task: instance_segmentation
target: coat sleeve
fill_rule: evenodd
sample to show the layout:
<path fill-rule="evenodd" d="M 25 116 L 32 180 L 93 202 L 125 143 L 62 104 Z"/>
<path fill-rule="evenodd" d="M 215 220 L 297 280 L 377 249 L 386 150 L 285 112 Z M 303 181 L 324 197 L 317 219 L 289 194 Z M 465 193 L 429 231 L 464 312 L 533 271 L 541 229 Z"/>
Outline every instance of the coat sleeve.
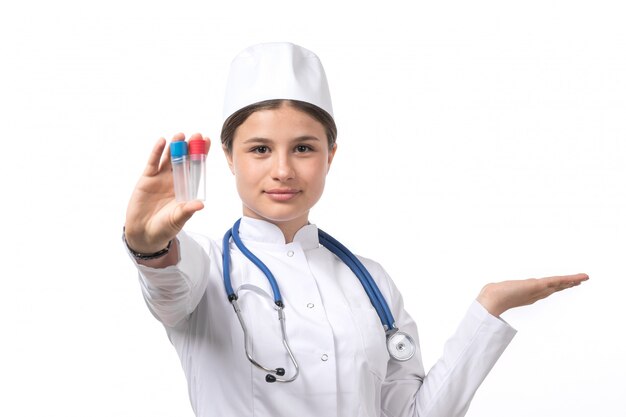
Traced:
<path fill-rule="evenodd" d="M 400 292 L 379 265 L 382 276 L 386 281 L 379 284 L 380 288 L 384 288 L 398 327 L 412 336 L 417 344 L 417 352 L 411 360 L 404 362 L 389 359 L 387 375 L 382 385 L 381 400 L 382 416 L 389 417 L 461 417 L 465 415 L 476 391 L 514 336 L 517 332 L 504 321 L 491 315 L 476 300 L 472 303 L 452 337 L 445 343 L 443 355 L 426 375 L 423 366 L 416 324 L 405 310 Z"/>
<path fill-rule="evenodd" d="M 135 259 L 130 256 L 138 270 L 141 289 L 145 300 L 152 314 L 167 327 L 174 327 L 183 323 L 196 308 L 205 292 L 207 287 L 210 265 L 210 257 L 218 255 L 214 245 L 210 240 L 199 236 L 192 237 L 182 230 L 177 236 L 179 252 L 178 264 L 164 268 L 153 268 L 138 264 Z"/>

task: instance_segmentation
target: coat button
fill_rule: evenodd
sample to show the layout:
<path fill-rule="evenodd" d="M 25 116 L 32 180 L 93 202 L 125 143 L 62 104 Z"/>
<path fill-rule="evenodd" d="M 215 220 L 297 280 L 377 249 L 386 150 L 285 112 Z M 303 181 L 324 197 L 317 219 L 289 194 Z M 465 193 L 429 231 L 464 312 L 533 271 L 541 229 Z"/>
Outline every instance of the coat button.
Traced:
<path fill-rule="evenodd" d="M 291 250 L 287 252 L 287 256 L 289 257 L 293 257 L 294 253 L 294 251 L 291 251 Z"/>
<path fill-rule="evenodd" d="M 311 309 L 312 308 L 314 308 L 314 304 L 313 303 L 309 303 L 308 302 L 307 307 Z"/>
<path fill-rule="evenodd" d="M 327 361 L 328 360 L 328 356 L 327 354 L 323 354 L 321 357 L 322 362 L 323 361 Z"/>

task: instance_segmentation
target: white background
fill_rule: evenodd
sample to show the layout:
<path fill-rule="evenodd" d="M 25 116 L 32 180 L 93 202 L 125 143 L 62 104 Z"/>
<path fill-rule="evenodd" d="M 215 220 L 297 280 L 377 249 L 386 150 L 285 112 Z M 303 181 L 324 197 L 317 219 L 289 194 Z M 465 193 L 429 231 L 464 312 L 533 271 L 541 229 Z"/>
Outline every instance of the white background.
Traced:
<path fill-rule="evenodd" d="M 626 14 L 619 1 L 330 2 L 262 1 L 238 2 L 16 1 L 0 9 L 0 128 L 2 136 L 2 267 L 0 369 L 0 416 L 192 416 L 182 370 L 162 327 L 148 312 L 120 238 L 128 198 L 156 138 L 200 131 L 218 142 L 223 92 L 229 62 L 244 46 L 263 41 L 290 40 L 315 51 L 325 63 L 339 128 L 339 148 L 324 196 L 311 218 L 357 253 L 381 261 L 403 292 L 408 310 L 418 322 L 426 368 L 438 359 L 444 343 L 482 286 L 490 281 L 586 272 L 591 281 L 532 306 L 507 312 L 503 317 L 520 331 L 474 398 L 468 416 L 620 416 L 626 371 L 624 332 L 626 168 Z M 209 196 L 206 209 L 192 220 L 189 227 L 219 238 L 241 211 L 232 179 L 217 145 L 209 155 Z"/>

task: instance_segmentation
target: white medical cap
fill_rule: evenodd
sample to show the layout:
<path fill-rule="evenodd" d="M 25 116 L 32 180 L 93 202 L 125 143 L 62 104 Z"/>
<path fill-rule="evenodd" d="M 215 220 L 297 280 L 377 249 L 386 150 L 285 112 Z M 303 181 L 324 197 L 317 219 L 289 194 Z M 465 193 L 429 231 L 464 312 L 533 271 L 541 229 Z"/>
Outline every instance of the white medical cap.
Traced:
<path fill-rule="evenodd" d="M 284 42 L 257 44 L 244 50 L 232 60 L 227 83 L 224 103 L 223 116 L 224 120 L 237 111 L 249 105 L 272 99 L 290 99 L 302 101 L 315 105 L 333 116 L 332 104 L 327 79 L 322 65 L 318 57 L 312 52 L 300 46 Z"/>

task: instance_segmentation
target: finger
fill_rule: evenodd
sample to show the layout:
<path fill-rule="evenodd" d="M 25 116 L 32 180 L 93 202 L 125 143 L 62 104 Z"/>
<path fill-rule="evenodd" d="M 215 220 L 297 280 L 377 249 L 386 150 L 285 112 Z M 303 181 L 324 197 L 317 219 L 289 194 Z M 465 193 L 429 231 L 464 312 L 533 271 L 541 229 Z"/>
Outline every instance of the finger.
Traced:
<path fill-rule="evenodd" d="M 189 141 L 196 140 L 203 140 L 203 137 L 201 133 L 194 133 L 189 137 Z"/>
<path fill-rule="evenodd" d="M 164 138 L 160 138 L 154 145 L 149 157 L 146 167 L 144 171 L 144 175 L 148 176 L 152 176 L 157 174 L 159 169 L 159 161 L 163 153 L 163 151 L 166 142 Z"/>
<path fill-rule="evenodd" d="M 204 209 L 204 203 L 198 200 L 192 200 L 190 201 L 185 202 L 185 204 L 182 208 L 182 215 L 185 222 L 191 218 L 193 214 L 194 214 L 198 211 Z"/>
<path fill-rule="evenodd" d="M 201 133 L 194 133 L 191 137 L 190 135 L 189 141 L 196 140 L 203 140 L 205 143 L 205 154 L 208 154 L 210 147 L 211 142 L 208 136 L 202 136 Z"/>
<path fill-rule="evenodd" d="M 545 298 L 551 294 L 580 285 L 584 281 L 589 279 L 588 275 L 583 273 L 578 274 L 569 275 L 549 277 L 545 278 L 546 285 L 547 285 Z"/>
<path fill-rule="evenodd" d="M 549 288 L 550 293 L 554 292 L 558 292 L 567 289 L 580 285 L 580 283 L 570 282 L 564 282 L 556 286 L 552 287 Z"/>
<path fill-rule="evenodd" d="M 578 273 L 580 274 L 557 276 L 548 277 L 541 279 L 544 281 L 550 286 L 555 286 L 566 285 L 570 283 L 580 283 L 589 279 L 589 275 L 582 273 Z"/>
<path fill-rule="evenodd" d="M 174 211 L 172 221 L 175 228 L 179 230 L 183 228 L 184 224 L 192 217 L 194 213 L 204 208 L 204 204 L 198 200 L 180 202 Z"/>
<path fill-rule="evenodd" d="M 563 276 L 564 278 L 568 278 L 570 281 L 575 282 L 580 282 L 578 283 L 585 281 L 589 279 L 589 276 L 585 273 L 580 273 L 576 274 Z"/>
<path fill-rule="evenodd" d="M 582 282 L 587 280 L 589 279 L 589 275 L 585 273 L 579 273 L 574 275 L 577 277 L 577 282 Z"/>
<path fill-rule="evenodd" d="M 184 133 L 180 132 L 176 134 L 172 137 L 172 142 L 180 141 L 185 140 L 185 136 Z"/>

